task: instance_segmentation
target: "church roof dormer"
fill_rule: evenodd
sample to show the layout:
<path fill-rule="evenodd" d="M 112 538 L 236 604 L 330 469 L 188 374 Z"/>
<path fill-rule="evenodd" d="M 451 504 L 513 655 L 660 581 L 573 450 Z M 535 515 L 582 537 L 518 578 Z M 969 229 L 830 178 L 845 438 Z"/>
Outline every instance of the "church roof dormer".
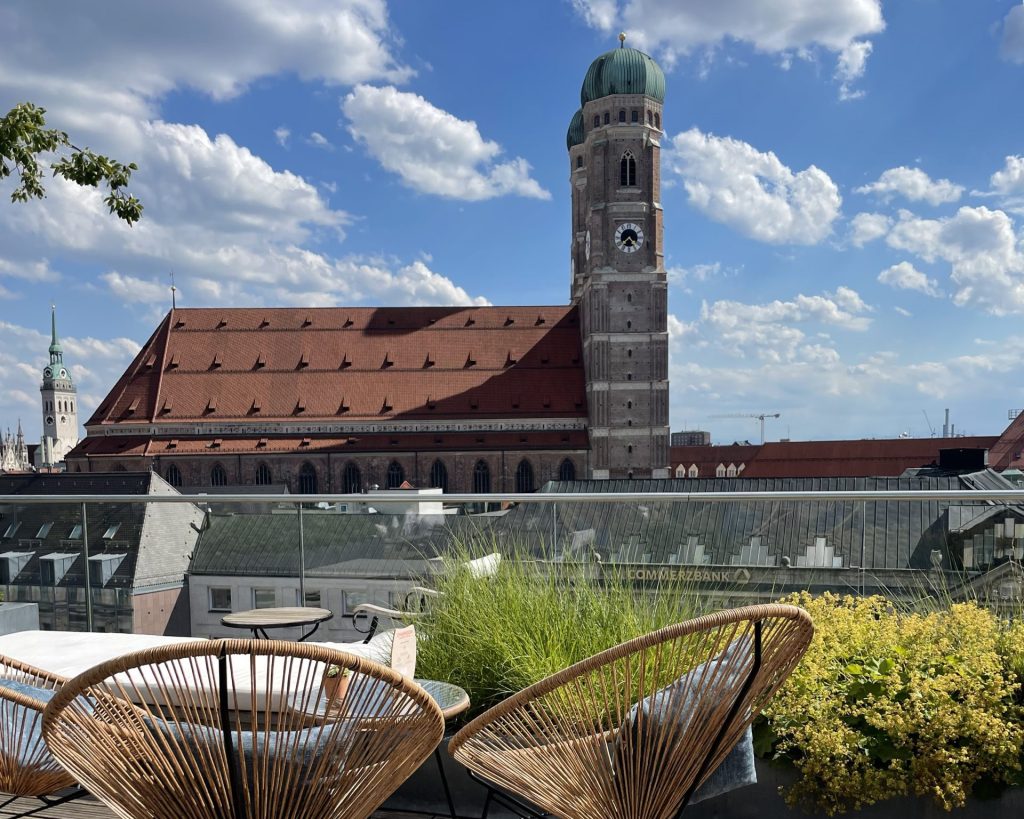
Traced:
<path fill-rule="evenodd" d="M 581 106 L 598 99 L 615 94 L 641 94 L 651 97 L 659 102 L 664 102 L 665 90 L 665 75 L 653 58 L 640 50 L 624 47 L 624 36 L 620 36 L 620 47 L 602 54 L 593 61 L 585 76 L 581 90 Z"/>

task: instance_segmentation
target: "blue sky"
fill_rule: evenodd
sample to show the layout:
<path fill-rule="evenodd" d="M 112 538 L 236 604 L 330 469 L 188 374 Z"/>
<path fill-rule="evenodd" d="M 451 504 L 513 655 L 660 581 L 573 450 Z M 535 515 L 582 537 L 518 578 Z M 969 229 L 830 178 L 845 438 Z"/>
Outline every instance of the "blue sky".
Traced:
<path fill-rule="evenodd" d="M 288 4 L 234 0 L 187 0 L 154 8 L 120 0 L 99 4 L 13 0 L 0 7 L 0 111 L 31 99 L 78 142 L 140 165 L 134 189 L 147 208 L 142 223 L 127 229 L 105 213 L 98 194 L 53 181 L 44 203 L 0 204 L 0 425 L 22 422 L 31 441 L 40 435 L 38 380 L 46 355 L 49 304 L 54 301 L 86 417 L 169 307 L 168 274 L 174 270 L 181 305 L 565 303 L 569 287 L 569 191 L 564 135 L 588 64 L 626 29 L 629 43 L 653 53 L 667 72 L 663 156 L 666 262 L 670 274 L 672 428 L 709 428 L 717 442 L 758 438 L 757 421 L 712 418 L 720 414 L 781 412 L 766 428 L 769 439 L 927 436 L 949 406 L 959 432 L 998 435 L 1010 410 L 1024 405 L 1024 4 L 1009 0 L 527 0 L 513 4 L 433 0 L 305 0 Z"/>

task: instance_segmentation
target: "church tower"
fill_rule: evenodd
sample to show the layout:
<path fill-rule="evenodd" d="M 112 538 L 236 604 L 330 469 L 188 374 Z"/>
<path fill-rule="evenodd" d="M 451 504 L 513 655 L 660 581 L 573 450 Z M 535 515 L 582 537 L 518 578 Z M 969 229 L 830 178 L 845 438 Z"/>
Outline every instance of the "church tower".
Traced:
<path fill-rule="evenodd" d="M 591 456 L 591 478 L 669 478 L 667 280 L 664 265 L 662 208 L 660 198 L 660 145 L 665 84 L 663 71 L 650 56 L 624 45 L 625 35 L 620 35 L 620 47 L 598 57 L 588 69 L 581 91 L 581 107 L 571 121 L 567 137 L 572 195 L 571 298 L 579 307 L 586 374 Z"/>
<path fill-rule="evenodd" d="M 49 364 L 44 368 L 41 387 L 43 423 L 42 439 L 35 458 L 37 468 L 54 466 L 63 462 L 66 455 L 79 441 L 79 427 L 77 417 L 77 400 L 76 389 L 70 374 L 63 361 L 63 351 L 57 335 L 54 307 L 51 318 L 52 334 L 49 349 Z"/>

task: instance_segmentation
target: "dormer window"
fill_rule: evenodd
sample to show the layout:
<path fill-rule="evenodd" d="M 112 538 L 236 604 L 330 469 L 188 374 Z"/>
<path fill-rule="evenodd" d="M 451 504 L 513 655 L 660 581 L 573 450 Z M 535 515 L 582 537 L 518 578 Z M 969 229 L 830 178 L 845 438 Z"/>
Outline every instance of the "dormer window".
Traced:
<path fill-rule="evenodd" d="M 636 160 L 632 152 L 627 150 L 622 156 L 620 163 L 620 185 L 626 187 L 636 185 L 637 171 L 636 164 Z"/>

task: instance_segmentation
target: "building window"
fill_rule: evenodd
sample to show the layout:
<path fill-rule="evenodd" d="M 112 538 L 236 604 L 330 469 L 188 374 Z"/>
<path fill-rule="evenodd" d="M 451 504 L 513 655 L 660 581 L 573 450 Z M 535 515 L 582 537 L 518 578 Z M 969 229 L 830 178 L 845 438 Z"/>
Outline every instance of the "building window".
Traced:
<path fill-rule="evenodd" d="M 686 477 L 686 469 L 683 464 L 679 464 L 675 471 L 675 478 L 682 478 Z"/>
<path fill-rule="evenodd" d="M 231 588 L 227 587 L 211 587 L 208 589 L 209 597 L 209 612 L 230 612 L 232 609 Z"/>
<path fill-rule="evenodd" d="M 387 470 L 387 479 L 386 488 L 393 489 L 400 487 L 405 479 L 403 467 L 396 461 L 392 461 Z"/>
<path fill-rule="evenodd" d="M 621 186 L 635 186 L 637 173 L 635 156 L 628 149 L 622 156 L 620 163 L 620 182 Z"/>
<path fill-rule="evenodd" d="M 252 601 L 254 609 L 267 608 L 274 608 L 277 604 L 276 588 L 252 588 Z"/>
<path fill-rule="evenodd" d="M 170 464 L 167 469 L 165 475 L 167 483 L 174 487 L 180 487 L 182 484 L 182 476 L 180 470 L 175 464 Z"/>
<path fill-rule="evenodd" d="M 361 473 L 357 465 L 352 462 L 348 462 L 344 468 L 342 478 L 342 486 L 344 494 L 355 494 L 362 492 L 362 486 Z"/>
<path fill-rule="evenodd" d="M 434 461 L 430 473 L 430 487 L 441 488 L 443 492 L 448 492 L 448 475 L 447 470 L 443 462 L 439 459 Z"/>
<path fill-rule="evenodd" d="M 652 113 L 649 109 L 647 112 L 647 122 L 649 125 L 652 124 L 653 120 L 653 115 Z"/>
<path fill-rule="evenodd" d="M 605 112 L 603 116 L 603 123 L 606 125 L 610 123 L 610 114 L 609 112 Z"/>
<path fill-rule="evenodd" d="M 618 117 L 618 121 L 621 123 L 625 123 L 626 119 L 626 113 L 624 109 L 619 111 Z"/>
<path fill-rule="evenodd" d="M 699 470 L 696 464 L 692 464 L 689 469 L 688 474 L 690 478 L 697 478 L 699 475 Z"/>
<path fill-rule="evenodd" d="M 561 463 L 559 467 L 558 477 L 560 481 L 574 481 L 576 478 L 576 472 L 574 463 L 570 459 L 566 458 Z"/>
<path fill-rule="evenodd" d="M 721 478 L 726 477 L 726 469 L 725 465 L 720 463 L 716 468 L 716 477 Z"/>
<path fill-rule="evenodd" d="M 659 129 L 661 128 L 660 115 L 659 113 L 655 112 L 654 117 L 654 121 L 655 127 Z"/>
<path fill-rule="evenodd" d="M 524 459 L 519 463 L 516 471 L 515 482 L 515 491 L 518 493 L 530 493 L 534 491 L 534 475 L 532 467 L 528 460 Z"/>
<path fill-rule="evenodd" d="M 582 168 L 583 166 L 583 159 L 582 155 L 581 155 L 577 157 L 576 163 L 576 167 L 578 168 Z"/>
<path fill-rule="evenodd" d="M 600 123 L 600 119 L 599 115 L 595 115 L 594 118 L 594 126 L 595 128 L 599 127 Z"/>
<path fill-rule="evenodd" d="M 485 461 L 481 460 L 475 464 L 473 474 L 473 493 L 478 494 L 485 494 L 491 492 L 491 487 L 490 472 L 488 464 Z"/>
<path fill-rule="evenodd" d="M 272 483 L 272 476 L 270 468 L 266 463 L 261 463 L 256 467 L 255 480 L 255 485 L 268 485 Z"/>
<path fill-rule="evenodd" d="M 226 486 L 228 482 L 225 469 L 220 464 L 216 464 L 211 471 L 211 486 Z"/>
<path fill-rule="evenodd" d="M 636 110 L 631 110 L 631 123 L 639 123 L 639 112 Z"/>
<path fill-rule="evenodd" d="M 633 449 L 632 445 L 628 445 L 627 448 L 627 452 L 632 455 Z"/>
<path fill-rule="evenodd" d="M 315 468 L 308 462 L 302 465 L 299 474 L 299 494 L 316 494 L 318 489 L 317 475 Z"/>
<path fill-rule="evenodd" d="M 726 477 L 735 478 L 737 474 L 737 470 L 735 464 L 730 464 L 727 468 L 726 473 Z"/>
<path fill-rule="evenodd" d="M 307 607 L 320 608 L 322 598 L 320 590 L 312 590 L 306 589 L 303 597 L 299 590 L 296 590 L 296 595 L 297 605 Z"/>

